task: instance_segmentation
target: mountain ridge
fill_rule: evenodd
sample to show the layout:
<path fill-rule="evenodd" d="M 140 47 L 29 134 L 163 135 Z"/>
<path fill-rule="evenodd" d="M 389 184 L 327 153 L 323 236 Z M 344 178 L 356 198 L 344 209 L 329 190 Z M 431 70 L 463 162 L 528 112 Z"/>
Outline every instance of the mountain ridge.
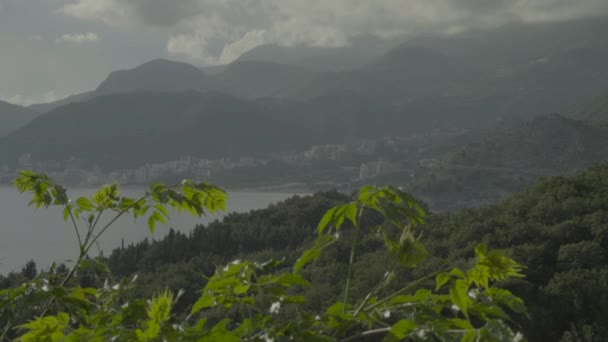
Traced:
<path fill-rule="evenodd" d="M 4 136 L 25 125 L 35 118 L 38 114 L 38 113 L 28 108 L 24 107 L 0 100 L 0 137 Z"/>

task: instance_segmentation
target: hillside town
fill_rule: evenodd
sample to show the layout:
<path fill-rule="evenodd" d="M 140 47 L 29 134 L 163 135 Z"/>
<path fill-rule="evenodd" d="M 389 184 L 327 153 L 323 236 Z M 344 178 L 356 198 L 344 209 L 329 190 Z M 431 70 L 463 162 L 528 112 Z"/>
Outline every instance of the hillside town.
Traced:
<path fill-rule="evenodd" d="M 315 145 L 303 151 L 289 151 L 274 153 L 264 156 L 246 156 L 212 159 L 190 156 L 181 156 L 174 160 L 146 164 L 136 168 L 107 171 L 98 166 L 87 167 L 85 161 L 73 158 L 63 162 L 59 161 L 37 161 L 28 154 L 20 156 L 16 169 L 30 169 L 46 173 L 51 177 L 61 182 L 74 185 L 91 186 L 112 182 L 128 185 L 148 184 L 152 182 L 176 180 L 183 178 L 190 178 L 200 180 L 207 180 L 233 170 L 263 168 L 272 163 L 281 163 L 292 168 L 313 168 L 317 165 L 331 165 L 340 169 L 351 177 L 350 181 L 355 181 L 370 179 L 385 174 L 399 171 L 402 165 L 386 160 L 378 150 L 379 145 L 397 147 L 398 141 L 393 138 L 386 138 L 382 140 L 363 140 L 350 144 L 335 144 Z M 0 181 L 7 184 L 14 178 L 16 171 L 3 164 L 0 168 Z"/>

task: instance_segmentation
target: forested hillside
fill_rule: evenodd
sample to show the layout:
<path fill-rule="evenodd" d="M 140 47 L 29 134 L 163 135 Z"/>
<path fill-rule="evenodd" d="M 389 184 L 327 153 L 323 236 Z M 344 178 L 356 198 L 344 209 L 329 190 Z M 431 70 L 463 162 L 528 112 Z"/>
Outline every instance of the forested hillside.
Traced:
<path fill-rule="evenodd" d="M 28 262 L 20 272 L 0 278 L 0 321 L 4 325 L 1 340 L 50 340 L 201 341 L 224 341 L 286 339 L 322 341 L 382 339 L 390 341 L 431 337 L 451 341 L 475 338 L 500 341 L 522 341 L 521 327 L 508 318 L 520 319 L 526 309 L 522 300 L 499 283 L 523 277 L 523 267 L 502 250 L 488 249 L 487 243 L 477 244 L 473 259 L 462 263 L 432 258 L 420 239 L 419 227 L 426 215 L 423 206 L 410 195 L 390 186 L 365 186 L 352 199 L 330 193 L 304 199 L 311 202 L 298 210 L 288 209 L 286 217 L 274 215 L 275 207 L 249 214 L 271 214 L 253 222 L 257 224 L 279 218 L 284 224 L 261 232 L 258 225 L 244 231 L 257 236 L 265 232 L 264 242 L 237 231 L 225 235 L 223 230 L 201 227 L 195 229 L 221 248 L 209 254 L 198 253 L 200 237 L 171 234 L 160 243 L 122 247 L 107 260 L 102 254 L 92 259 L 89 253 L 100 237 L 117 219 L 126 214 L 139 218 L 147 217 L 150 231 L 154 233 L 157 222 L 165 223 L 169 207 L 199 216 L 224 210 L 227 196 L 223 190 L 208 184 L 185 181 L 175 185 L 153 184 L 141 198 L 122 197 L 117 184 L 103 186 L 92 196 L 70 200 L 67 190 L 44 174 L 23 170 L 15 181 L 18 191 L 33 194 L 32 205 L 63 209 L 65 222 L 72 222 L 80 251 L 72 268 L 53 264 L 50 269 L 39 273 L 34 262 Z M 126 260 L 137 264 L 157 245 L 168 258 L 152 260 L 148 272 L 135 267 L 134 272 L 142 271 L 144 284 L 122 261 Z M 328 204 L 337 203 L 325 212 L 314 230 L 301 215 L 313 215 Z M 294 198 L 276 208 L 297 206 L 302 199 Z M 367 260 L 377 272 L 368 272 L 357 260 Z M 233 228 L 243 227 L 243 218 L 236 215 Z M 294 224 L 307 231 L 304 235 L 293 232 Z M 106 211 L 112 219 L 97 226 Z M 135 251 L 116 263 L 117 254 Z M 206 270 L 210 262 L 221 262 L 213 270 Z M 267 258 L 276 253 L 285 254 L 279 258 Z M 342 260 L 348 253 L 350 261 L 345 265 Z M 314 231 L 314 242 L 306 238 Z M 302 253 L 296 260 L 293 251 Z M 185 249 L 175 254 L 175 247 Z M 163 282 L 168 276 L 172 284 Z"/>
<path fill-rule="evenodd" d="M 608 333 L 604 324 L 608 306 L 608 186 L 608 165 L 594 167 L 574 177 L 543 177 L 533 186 L 498 205 L 447 214 L 430 214 L 421 229 L 424 242 L 433 258 L 413 273 L 403 269 L 397 276 L 402 283 L 435 270 L 447 261 L 461 263 L 472 257 L 475 245 L 486 240 L 491 248 L 506 248 L 514 259 L 527 266 L 524 279 L 501 284 L 523 298 L 531 316 L 518 318 L 529 341 L 600 341 Z M 320 193 L 313 196 L 295 197 L 277 205 L 245 214 L 231 214 L 223 220 L 195 228 L 189 236 L 171 231 L 165 238 L 155 242 L 147 241 L 115 250 L 107 258 L 109 267 L 116 277 L 130 277 L 137 273 L 142 280 L 141 294 L 151 294 L 155 289 L 167 286 L 174 290 L 185 289 L 185 304 L 196 298 L 196 291 L 206 283 L 201 274 L 211 274 L 216 266 L 238 259 L 263 261 L 272 258 L 286 258 L 288 264 L 295 261 L 303 250 L 313 243 L 318 220 L 327 209 L 336 204 L 348 200 L 349 196 L 333 193 Z M 347 233 L 333 248 L 324 252 L 319 261 L 305 271 L 307 278 L 313 279 L 314 286 L 306 290 L 307 307 L 314 311 L 333 301 L 341 295 L 346 275 L 352 234 Z M 375 285 L 375 280 L 391 267 L 381 249 L 382 244 L 369 229 L 362 241 L 359 257 L 355 267 L 354 293 L 365 293 Z M 379 217 L 371 216 L 364 218 L 365 226 L 371 226 Z M 4 280 L 5 285 L 20 279 L 15 273 Z"/>
<path fill-rule="evenodd" d="M 571 175 L 599 162 L 608 162 L 608 127 L 594 123 L 568 118 L 558 114 L 552 114 L 538 117 L 532 120 L 502 127 L 482 133 L 473 134 L 469 141 L 457 147 L 444 145 L 442 150 L 434 155 L 420 172 L 420 177 L 410 182 L 409 190 L 422 196 L 430 202 L 434 207 L 449 210 L 460 207 L 470 207 L 488 203 L 492 203 L 505 198 L 531 184 L 537 177 L 545 175 Z"/>

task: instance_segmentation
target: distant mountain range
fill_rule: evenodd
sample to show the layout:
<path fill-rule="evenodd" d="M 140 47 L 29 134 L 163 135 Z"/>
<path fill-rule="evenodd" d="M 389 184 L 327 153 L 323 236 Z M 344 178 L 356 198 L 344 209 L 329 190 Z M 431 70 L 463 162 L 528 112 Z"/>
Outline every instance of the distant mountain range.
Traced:
<path fill-rule="evenodd" d="M 0 100 L 0 137 L 6 135 L 11 132 L 27 124 L 39 114 L 33 110 L 12 104 Z"/>
<path fill-rule="evenodd" d="M 483 130 L 492 130 L 491 139 L 459 149 L 460 145 L 441 147 L 426 155 L 419 153 L 418 158 L 438 158 L 446 165 L 465 164 L 487 169 L 518 170 L 527 174 L 566 172 L 604 157 L 605 149 L 596 143 L 604 141 L 604 127 L 558 116 L 534 118 L 547 113 L 572 113 L 574 119 L 600 121 L 606 117 L 608 81 L 608 33 L 608 18 L 593 18 L 571 22 L 507 25 L 493 30 L 475 31 L 444 37 L 420 37 L 397 44 L 395 40 L 381 44 L 371 40 L 341 48 L 319 48 L 264 46 L 251 50 L 229 65 L 202 69 L 189 64 L 165 60 L 154 60 L 131 69 L 112 72 L 96 89 L 52 103 L 32 105 L 22 121 L 1 126 L 7 136 L 0 141 L 0 163 L 13 163 L 21 155 L 29 153 L 36 159 L 63 160 L 75 157 L 108 169 L 130 167 L 146 162 L 168 160 L 184 154 L 210 157 L 260 155 L 281 150 L 300 149 L 316 144 L 336 143 L 386 136 L 428 135 L 428 145 L 432 145 L 438 131 L 459 130 L 472 132 L 476 136 Z M 438 178 L 471 177 L 464 168 L 457 172 L 437 173 Z M 449 157 L 432 154 L 447 149 L 456 151 Z M 512 122 L 529 121 L 527 125 L 512 127 Z M 27 124 L 36 115 L 33 110 L 44 114 Z M 9 121 L 4 113 L 0 119 Z"/>
<path fill-rule="evenodd" d="M 35 119 L 28 125 L 17 130 L 0 141 L 0 156 L 6 161 L 13 164 L 20 155 L 29 154 L 37 161 L 66 160 L 72 157 L 82 160 L 89 166 L 98 165 L 107 170 L 134 167 L 150 162 L 170 160 L 182 155 L 188 155 L 214 158 L 249 155 L 305 146 L 306 133 L 282 117 L 275 116 L 261 106 L 218 93 L 189 92 L 138 92 L 99 96 L 84 102 L 65 105 Z"/>

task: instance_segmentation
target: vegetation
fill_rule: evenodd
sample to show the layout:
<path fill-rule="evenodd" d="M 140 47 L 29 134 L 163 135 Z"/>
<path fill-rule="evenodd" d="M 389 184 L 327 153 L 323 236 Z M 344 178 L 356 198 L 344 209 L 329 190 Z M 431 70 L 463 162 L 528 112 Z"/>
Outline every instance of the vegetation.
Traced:
<path fill-rule="evenodd" d="M 187 182 L 171 186 L 155 184 L 139 199 L 121 197 L 117 184 L 103 187 L 93 197 L 70 200 L 65 189 L 44 175 L 23 171 L 15 183 L 20 191 L 33 193 L 32 205 L 63 208 L 65 220 L 73 225 L 80 245 L 80 253 L 72 269 L 54 265 L 50 271 L 38 274 L 33 262 L 25 266 L 21 275 L 24 283 L 0 291 L 0 321 L 4 323 L 1 340 L 15 338 L 20 341 L 205 341 L 272 340 L 351 341 L 383 338 L 387 341 L 407 340 L 476 341 L 515 341 L 523 339 L 517 324 L 509 320 L 508 313 L 525 313 L 523 302 L 507 290 L 496 286 L 496 282 L 522 277 L 522 267 L 500 250 L 489 250 L 483 242 L 475 248 L 474 257 L 457 267 L 432 259 L 420 240 L 424 210 L 414 198 L 394 188 L 365 187 L 350 201 L 334 206 L 321 216 L 313 243 L 292 263 L 287 260 L 245 261 L 238 259 L 217 268 L 206 278 L 193 299 L 184 292 L 157 287 L 150 298 L 138 294 L 139 280 L 135 277 L 114 277 L 102 258 L 88 258 L 89 249 L 114 221 L 127 214 L 147 218 L 151 231 L 169 215 L 166 208 L 171 207 L 198 215 L 223 209 L 226 195 L 221 189 L 209 185 Z M 308 270 L 326 254 L 347 246 L 348 259 L 340 299 L 332 298 L 329 305 L 310 303 L 305 290 L 317 281 Z M 359 285 L 363 273 L 356 261 L 370 244 L 382 245 L 388 271 L 376 277 L 366 277 L 374 283 L 369 292 Z M 402 282 L 403 276 L 413 276 L 430 260 L 440 267 L 414 280 Z M 113 217 L 106 226 L 98 227 L 99 218 L 106 213 Z M 238 248 L 257 248 L 246 243 Z M 327 271 L 322 277 L 335 276 Z"/>

